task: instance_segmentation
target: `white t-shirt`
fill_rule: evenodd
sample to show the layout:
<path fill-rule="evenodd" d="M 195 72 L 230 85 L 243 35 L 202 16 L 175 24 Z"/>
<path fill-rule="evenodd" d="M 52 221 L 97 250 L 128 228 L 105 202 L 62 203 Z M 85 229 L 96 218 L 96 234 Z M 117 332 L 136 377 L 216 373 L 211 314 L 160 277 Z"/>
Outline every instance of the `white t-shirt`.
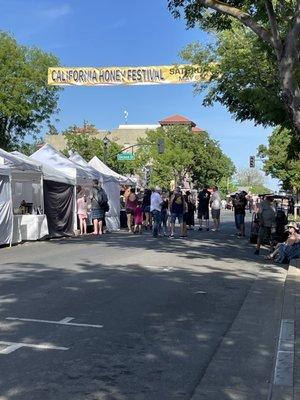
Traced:
<path fill-rule="evenodd" d="M 157 192 L 155 192 L 151 194 L 151 199 L 150 210 L 151 212 L 155 210 L 160 211 L 161 211 L 161 205 L 163 201 L 161 195 Z"/>
<path fill-rule="evenodd" d="M 210 198 L 210 201 L 211 209 L 216 210 L 222 209 L 221 208 L 221 199 L 218 191 L 215 192 L 214 191 Z"/>

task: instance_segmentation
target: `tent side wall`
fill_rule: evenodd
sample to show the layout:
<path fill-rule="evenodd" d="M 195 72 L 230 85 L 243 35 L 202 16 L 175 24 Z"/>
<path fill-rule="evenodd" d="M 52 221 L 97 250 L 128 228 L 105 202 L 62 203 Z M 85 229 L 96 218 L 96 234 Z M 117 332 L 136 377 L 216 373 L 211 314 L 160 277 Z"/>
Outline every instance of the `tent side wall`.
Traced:
<path fill-rule="evenodd" d="M 110 181 L 108 182 L 104 182 L 103 184 L 103 188 L 107 194 L 110 209 L 108 213 L 107 212 L 105 218 L 107 227 L 109 231 L 116 231 L 120 229 L 120 187 L 118 183 L 114 181 Z"/>
<path fill-rule="evenodd" d="M 13 219 L 11 193 L 11 183 L 9 175 L 0 175 L 0 245 L 11 244 L 12 239 L 13 227 Z"/>
<path fill-rule="evenodd" d="M 49 235 L 51 237 L 72 236 L 74 233 L 74 205 L 75 201 L 74 194 L 74 186 L 68 184 L 46 180 L 44 180 L 44 196 L 45 212 L 48 221 Z"/>

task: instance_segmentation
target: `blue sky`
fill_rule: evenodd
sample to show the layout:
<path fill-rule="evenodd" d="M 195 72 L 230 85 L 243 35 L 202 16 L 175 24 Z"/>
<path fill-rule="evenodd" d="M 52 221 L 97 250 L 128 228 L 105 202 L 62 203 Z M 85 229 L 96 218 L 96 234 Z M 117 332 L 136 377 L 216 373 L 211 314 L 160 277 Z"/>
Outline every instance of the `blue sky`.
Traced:
<path fill-rule="evenodd" d="M 207 42 L 210 38 L 198 29 L 186 30 L 184 20 L 175 20 L 167 10 L 167 0 L 100 0 L 85 1 L 81 0 L 64 1 L 52 0 L 0 0 L 0 25 L 1 29 L 12 33 L 19 42 L 25 45 L 35 45 L 58 56 L 64 66 L 126 66 L 167 65 L 180 61 L 178 53 L 186 44 L 196 41 Z M 154 124 L 165 117 L 175 114 L 181 114 L 192 120 L 200 127 L 208 131 L 213 138 L 219 141 L 224 152 L 233 160 L 237 167 L 248 167 L 249 156 L 256 153 L 258 144 L 266 143 L 271 130 L 255 126 L 250 122 L 239 123 L 234 120 L 224 107 L 218 105 L 208 108 L 202 107 L 202 96 L 194 96 L 192 85 L 163 85 L 159 86 L 113 87 L 68 87 L 61 93 L 57 129 L 62 130 L 73 124 L 82 125 L 84 120 L 93 123 L 100 129 L 112 129 L 124 122 L 124 110 L 129 111 L 128 124 Z"/>

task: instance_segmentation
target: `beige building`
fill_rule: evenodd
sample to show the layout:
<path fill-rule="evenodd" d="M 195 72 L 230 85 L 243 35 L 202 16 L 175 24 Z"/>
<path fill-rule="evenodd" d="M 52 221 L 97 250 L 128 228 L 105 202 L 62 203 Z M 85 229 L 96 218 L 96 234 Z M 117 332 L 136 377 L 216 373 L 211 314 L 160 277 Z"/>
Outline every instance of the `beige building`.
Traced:
<path fill-rule="evenodd" d="M 182 125 L 190 127 L 191 131 L 196 134 L 202 132 L 203 130 L 197 127 L 195 123 L 187 118 L 180 115 L 174 115 L 161 120 L 159 124 L 139 125 L 126 125 L 128 124 L 121 125 L 120 124 L 118 128 L 111 131 L 105 130 L 98 130 L 94 128 L 93 129 L 91 134 L 102 139 L 106 136 L 112 141 L 117 143 L 124 148 L 134 145 L 138 142 L 138 139 L 145 137 L 148 130 L 154 130 L 160 127 L 176 125 Z M 52 145 L 56 149 L 60 151 L 65 150 L 66 146 L 66 139 L 64 135 L 45 135 L 45 143 Z"/>

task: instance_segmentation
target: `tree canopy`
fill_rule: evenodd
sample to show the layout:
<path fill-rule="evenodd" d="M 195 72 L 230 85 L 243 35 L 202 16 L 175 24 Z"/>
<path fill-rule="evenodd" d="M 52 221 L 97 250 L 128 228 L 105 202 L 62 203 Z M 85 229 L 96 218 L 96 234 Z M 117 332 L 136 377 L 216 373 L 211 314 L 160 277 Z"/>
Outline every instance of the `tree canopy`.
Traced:
<path fill-rule="evenodd" d="M 264 169 L 266 173 L 271 175 L 274 178 L 280 179 L 282 182 L 283 189 L 288 190 L 295 189 L 300 190 L 300 141 L 295 138 L 290 130 L 283 128 L 276 128 L 270 137 L 268 146 L 262 145 L 258 147 L 258 154 L 262 159 L 264 163 Z"/>
<path fill-rule="evenodd" d="M 248 168 L 239 168 L 234 177 L 234 181 L 235 181 L 238 187 L 248 187 L 250 192 L 253 194 L 271 193 L 271 191 L 266 185 L 266 178 L 262 171 L 258 169 Z"/>
<path fill-rule="evenodd" d="M 300 139 L 300 88 L 299 69 L 300 43 L 299 39 L 300 31 L 300 1 L 296 0 L 270 1 L 272 0 L 254 1 L 226 0 L 168 0 L 168 6 L 174 16 L 179 17 L 182 13 L 186 20 L 187 27 L 198 26 L 212 33 L 219 33 L 234 30 L 238 24 L 248 28 L 259 42 L 262 49 L 269 53 L 268 58 L 275 73 L 275 79 L 279 84 L 277 90 L 282 106 L 276 109 L 284 108 L 286 115 L 285 119 L 289 119 L 291 128 L 295 135 Z M 220 96 L 226 106 L 230 107 L 234 102 L 245 101 L 235 95 L 232 99 Z M 241 67 L 239 76 L 235 70 L 232 78 L 238 76 L 240 80 L 243 74 L 246 81 L 250 69 Z M 260 122 L 262 119 L 258 112 L 257 106 L 255 110 L 250 110 L 250 119 L 258 114 Z M 244 39 L 240 46 L 241 51 L 245 50 L 247 58 L 247 44 Z M 230 94 L 230 87 L 225 84 L 224 92 Z M 248 118 L 245 110 L 240 114 L 235 115 Z M 261 102 L 262 93 L 258 93 L 257 104 Z M 235 113 L 238 108 L 237 102 L 232 106 Z M 251 89 L 252 75 L 250 70 L 249 86 Z M 216 64 L 220 61 L 217 57 L 211 60 Z M 218 92 L 223 94 L 223 89 L 221 84 Z M 235 61 L 233 68 L 238 65 Z M 269 61 L 266 75 L 270 66 Z M 225 70 L 230 71 L 229 66 Z M 248 111 L 250 106 L 248 101 Z"/>
<path fill-rule="evenodd" d="M 106 157 L 106 164 L 115 171 L 121 174 L 129 174 L 133 173 L 135 163 L 131 161 L 117 161 L 117 154 L 121 151 L 122 147 L 118 144 L 112 141 L 109 142 L 105 151 L 105 147 L 103 141 L 99 136 L 99 131 L 93 124 L 85 124 L 83 127 L 71 126 L 61 133 L 65 135 L 67 143 L 67 151 L 70 150 L 78 152 L 84 159 L 88 161 L 95 156 L 99 157 L 103 162 Z"/>
<path fill-rule="evenodd" d="M 171 126 L 148 131 L 145 139 L 139 140 L 139 146 L 136 153 L 136 168 L 141 173 L 144 167 L 148 165 L 151 170 L 150 185 L 159 185 L 165 187 L 169 187 L 172 181 L 176 184 L 181 184 L 185 178 L 189 178 L 198 185 L 207 184 L 216 184 L 224 177 L 231 177 L 235 169 L 232 162 L 222 151 L 216 141 L 212 140 L 206 132 L 194 133 L 187 127 L 183 126 Z M 158 154 L 157 139 L 164 139 L 165 149 L 163 154 Z"/>
<path fill-rule="evenodd" d="M 59 60 L 53 54 L 48 54 L 37 48 L 29 48 L 18 44 L 16 40 L 10 35 L 0 31 L 0 147 L 9 150 L 22 140 L 28 134 L 34 135 L 38 131 L 41 123 L 48 122 L 52 114 L 57 111 L 57 107 L 59 88 L 47 85 L 47 75 L 48 67 L 59 65 Z"/>

